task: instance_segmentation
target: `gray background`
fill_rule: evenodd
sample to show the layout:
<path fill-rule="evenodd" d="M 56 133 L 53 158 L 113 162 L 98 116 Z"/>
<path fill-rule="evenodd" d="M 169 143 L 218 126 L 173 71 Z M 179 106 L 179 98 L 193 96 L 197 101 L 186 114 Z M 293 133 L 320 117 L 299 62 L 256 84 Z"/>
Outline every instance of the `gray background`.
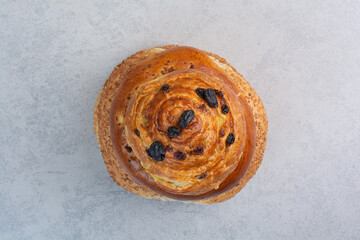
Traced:
<path fill-rule="evenodd" d="M 358 0 L 256 1 L 76 1 L 3 1 L 0 8 L 0 232 L 0 239 L 360 239 L 360 96 L 360 5 Z M 99 90 L 115 66 L 128 56 L 140 50 L 168 44 L 190 45 L 216 53 L 225 58 L 249 81 L 263 99 L 269 118 L 268 142 L 263 163 L 256 175 L 235 198 L 220 204 L 200 205 L 144 199 L 125 191 L 113 182 L 106 171 L 93 130 L 93 108 Z"/>

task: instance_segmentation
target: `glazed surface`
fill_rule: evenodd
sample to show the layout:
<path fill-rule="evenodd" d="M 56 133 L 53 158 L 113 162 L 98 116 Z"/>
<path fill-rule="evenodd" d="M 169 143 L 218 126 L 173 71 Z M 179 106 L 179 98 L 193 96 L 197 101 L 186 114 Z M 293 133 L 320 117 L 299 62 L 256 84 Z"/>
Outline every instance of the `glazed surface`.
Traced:
<path fill-rule="evenodd" d="M 111 106 L 110 117 L 110 133 L 117 160 L 135 182 L 157 193 L 170 198 L 182 200 L 199 200 L 215 196 L 228 190 L 237 185 L 245 173 L 251 161 L 256 143 L 254 118 L 250 108 L 238 83 L 230 80 L 226 72 L 203 51 L 188 47 L 175 47 L 149 57 L 136 65 L 125 75 L 121 81 Z M 157 161 L 149 155 L 149 150 L 153 142 L 160 142 L 166 152 L 163 161 Z M 212 106 L 208 99 L 200 96 L 196 89 L 213 89 L 216 93 L 217 107 Z M 194 117 L 189 124 L 184 128 L 179 127 L 179 120 L 184 111 L 193 111 Z M 168 130 L 171 126 L 177 128 L 181 131 L 176 137 L 169 137 Z"/>

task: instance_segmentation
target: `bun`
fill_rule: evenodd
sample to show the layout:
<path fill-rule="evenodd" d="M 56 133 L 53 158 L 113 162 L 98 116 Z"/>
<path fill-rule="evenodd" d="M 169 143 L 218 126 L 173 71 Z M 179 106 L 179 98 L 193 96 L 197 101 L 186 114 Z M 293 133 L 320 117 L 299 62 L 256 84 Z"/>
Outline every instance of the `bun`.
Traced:
<path fill-rule="evenodd" d="M 261 100 L 248 83 L 223 59 L 213 54 L 190 47 L 179 47 L 173 45 L 140 51 L 127 59 L 117 66 L 103 87 L 96 102 L 94 113 L 94 121 L 95 131 L 102 154 L 109 173 L 113 180 L 125 189 L 143 197 L 167 200 L 173 199 L 207 203 L 221 202 L 234 196 L 255 173 L 260 165 L 265 148 L 267 128 L 267 117 Z"/>

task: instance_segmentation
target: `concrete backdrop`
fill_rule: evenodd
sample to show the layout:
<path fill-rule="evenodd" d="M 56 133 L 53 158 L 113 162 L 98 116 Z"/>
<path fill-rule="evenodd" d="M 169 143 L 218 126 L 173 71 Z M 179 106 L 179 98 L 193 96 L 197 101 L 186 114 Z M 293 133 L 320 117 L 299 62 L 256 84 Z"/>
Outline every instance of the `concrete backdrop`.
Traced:
<path fill-rule="evenodd" d="M 18 1 L 3 0 L 0 9 L 0 239 L 262 239 L 359 239 L 360 233 L 360 42 L 360 2 L 356 0 L 246 1 Z M 263 163 L 256 175 L 236 197 L 223 203 L 208 206 L 144 199 L 125 191 L 113 182 L 106 171 L 93 130 L 93 108 L 98 92 L 114 67 L 124 59 L 139 50 L 168 44 L 188 45 L 216 53 L 228 60 L 245 77 L 261 96 L 267 110 L 269 121 L 268 143 Z"/>

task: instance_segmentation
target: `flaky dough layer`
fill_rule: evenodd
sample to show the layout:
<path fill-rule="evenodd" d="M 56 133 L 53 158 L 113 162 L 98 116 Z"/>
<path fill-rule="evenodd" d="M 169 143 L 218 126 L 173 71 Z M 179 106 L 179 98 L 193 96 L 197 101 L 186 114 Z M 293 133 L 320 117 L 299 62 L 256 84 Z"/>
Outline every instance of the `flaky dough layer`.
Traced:
<path fill-rule="evenodd" d="M 153 198 L 165 200 L 172 200 L 153 191 L 139 184 L 135 183 L 116 158 L 115 149 L 111 140 L 110 123 L 109 119 L 111 104 L 115 96 L 117 90 L 124 76 L 135 66 L 145 59 L 170 48 L 177 47 L 174 45 L 169 46 L 159 47 L 141 51 L 131 56 L 116 67 L 111 75 L 101 90 L 95 105 L 94 114 L 94 124 L 95 132 L 108 172 L 114 181 L 128 191 L 147 198 Z M 265 110 L 260 98 L 256 93 L 240 74 L 223 59 L 214 54 L 205 52 L 213 61 L 224 70 L 230 80 L 238 84 L 243 91 L 242 94 L 252 111 L 254 119 L 256 131 L 256 144 L 252 160 L 248 169 L 238 185 L 227 191 L 219 195 L 201 200 L 197 200 L 192 202 L 205 203 L 215 203 L 224 201 L 232 197 L 241 190 L 256 172 L 260 165 L 262 160 L 266 142 L 267 124 L 267 119 Z"/>

